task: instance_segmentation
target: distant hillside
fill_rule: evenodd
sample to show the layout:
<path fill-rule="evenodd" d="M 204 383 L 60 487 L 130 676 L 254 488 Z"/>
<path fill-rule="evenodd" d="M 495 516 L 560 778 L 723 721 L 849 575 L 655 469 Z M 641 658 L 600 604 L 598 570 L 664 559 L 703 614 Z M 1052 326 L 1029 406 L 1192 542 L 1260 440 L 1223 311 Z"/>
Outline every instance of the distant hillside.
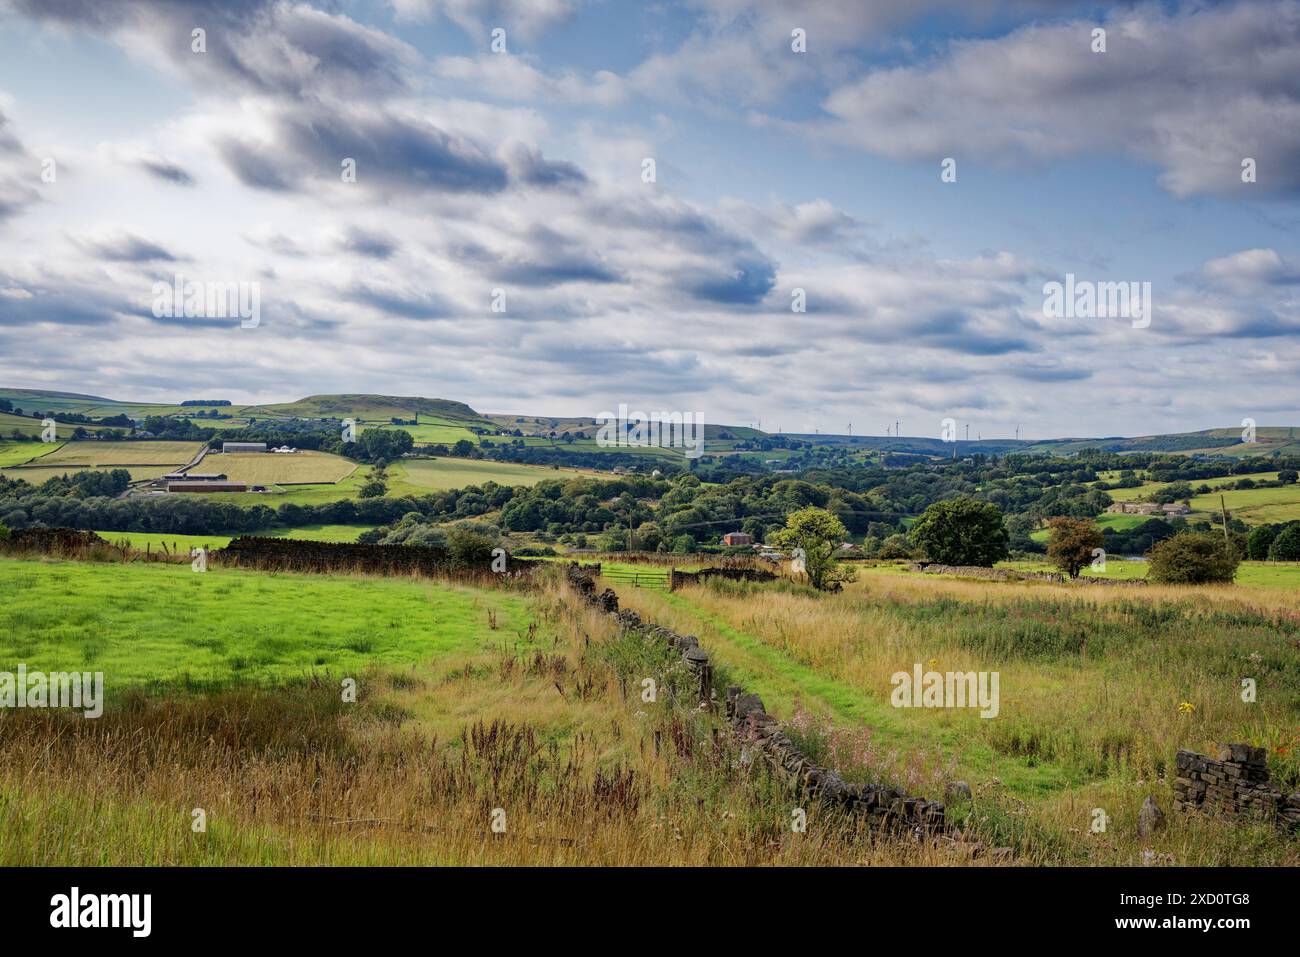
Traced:
<path fill-rule="evenodd" d="M 1267 455 L 1277 452 L 1284 454 L 1300 454 L 1300 437 L 1296 437 L 1296 428 L 1283 426 L 1261 426 L 1256 429 L 1255 443 L 1242 442 L 1242 431 L 1241 427 L 1212 429 L 1195 432 L 1152 435 L 1135 437 L 1075 438 L 1048 440 L 1031 444 L 1029 451 L 1068 455 L 1086 448 L 1095 448 L 1112 452 L 1164 452 L 1194 455 L 1226 456 Z"/>
<path fill-rule="evenodd" d="M 82 400 L 98 403 L 111 402 L 112 400 L 102 397 L 84 394 L 67 392 L 30 389 L 0 389 L 0 398 L 7 398 L 12 399 L 34 397 Z"/>
<path fill-rule="evenodd" d="M 366 394 L 326 394 L 309 396 L 292 402 L 229 406 L 213 409 L 235 426 L 250 418 L 352 418 L 372 428 L 388 424 L 391 419 L 419 419 L 418 425 L 405 426 L 420 442 L 447 442 L 475 438 L 470 429 L 519 431 L 523 436 L 549 440 L 550 434 L 585 432 L 591 442 L 598 426 L 596 418 L 503 413 L 481 414 L 464 402 L 436 398 Z M 1018 451 L 1041 454 L 1072 455 L 1087 447 L 1113 452 L 1162 452 L 1193 455 L 1226 456 L 1300 454 L 1300 440 L 1293 426 L 1259 426 L 1253 443 L 1242 443 L 1240 427 L 1209 429 L 1203 431 L 1130 437 L 1070 438 L 1019 441 L 1007 438 L 967 441 L 960 439 L 955 448 L 958 455 L 977 453 L 1000 455 Z M 943 458 L 953 455 L 954 445 L 937 437 L 770 433 L 749 427 L 709 424 L 704 427 L 709 450 L 730 455 L 738 444 L 776 436 L 864 452 L 885 452 Z M 131 402 L 72 392 L 0 387 L 0 399 L 7 399 L 26 412 L 80 413 L 98 418 L 125 413 L 135 418 L 152 415 L 197 415 L 199 408 L 159 402 Z M 194 400 L 195 396 L 182 395 L 176 401 Z"/>
<path fill-rule="evenodd" d="M 855 436 L 822 434 L 784 433 L 788 437 L 825 446 L 845 447 L 863 450 L 947 457 L 953 455 L 954 443 L 943 442 L 938 436 L 933 438 L 910 436 Z M 1000 455 L 1014 451 L 1022 451 L 1033 443 L 1026 441 L 1017 441 L 1013 439 L 967 440 L 961 439 L 956 444 L 958 456 L 973 453 L 996 454 Z"/>
<path fill-rule="evenodd" d="M 418 413 L 460 423 L 478 425 L 489 429 L 494 424 L 463 402 L 434 398 L 364 394 L 327 394 L 306 397 L 295 402 L 241 407 L 244 415 L 292 416 L 311 418 L 336 418 L 353 417 L 363 421 L 387 420 L 391 418 L 414 418 Z"/>

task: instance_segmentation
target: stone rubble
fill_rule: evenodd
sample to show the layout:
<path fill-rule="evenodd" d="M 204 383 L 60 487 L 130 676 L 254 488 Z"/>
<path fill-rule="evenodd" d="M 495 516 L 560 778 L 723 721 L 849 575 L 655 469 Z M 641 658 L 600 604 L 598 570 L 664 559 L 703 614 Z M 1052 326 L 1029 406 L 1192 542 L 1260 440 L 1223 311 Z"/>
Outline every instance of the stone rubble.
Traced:
<path fill-rule="evenodd" d="M 1224 744 L 1217 760 L 1189 750 L 1179 750 L 1176 756 L 1175 809 L 1185 812 L 1199 812 L 1221 817 L 1274 821 L 1279 828 L 1289 830 L 1300 827 L 1300 792 L 1286 796 L 1270 782 L 1266 749 L 1239 743 Z"/>

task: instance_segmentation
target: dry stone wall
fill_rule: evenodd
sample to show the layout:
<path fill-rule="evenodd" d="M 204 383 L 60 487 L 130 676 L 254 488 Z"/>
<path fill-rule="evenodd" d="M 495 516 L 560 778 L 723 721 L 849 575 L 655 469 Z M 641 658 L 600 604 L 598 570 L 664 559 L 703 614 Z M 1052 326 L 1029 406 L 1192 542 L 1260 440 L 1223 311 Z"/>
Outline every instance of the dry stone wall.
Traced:
<path fill-rule="evenodd" d="M 695 572 L 689 572 L 672 569 L 670 579 L 670 589 L 675 590 L 683 585 L 698 584 L 711 578 L 719 578 L 735 581 L 767 582 L 776 580 L 777 576 L 772 572 L 765 569 L 721 567 L 708 567 Z"/>
<path fill-rule="evenodd" d="M 489 575 L 490 569 L 487 563 L 480 569 L 456 566 L 446 548 L 425 546 L 341 543 L 248 536 L 235 538 L 226 548 L 212 553 L 220 564 L 269 570 L 317 572 L 356 572 L 391 575 L 420 574 L 444 576 L 454 573 Z M 546 562 L 507 556 L 504 574 L 515 577 L 527 576 Z"/>
<path fill-rule="evenodd" d="M 873 830 L 896 834 L 941 834 L 946 828 L 944 804 L 909 795 L 893 788 L 875 784 L 859 785 L 846 783 L 835 771 L 816 764 L 785 734 L 776 718 L 767 714 L 759 696 L 732 686 L 725 696 L 725 716 L 742 740 L 742 746 L 753 750 L 792 790 L 840 806 L 852 812 L 865 815 Z M 570 565 L 567 572 L 568 582 L 585 601 L 616 619 L 621 627 L 656 637 L 679 651 L 697 679 L 701 705 L 712 709 L 716 704 L 711 661 L 695 636 L 683 635 L 645 621 L 633 610 L 620 610 L 617 594 L 608 588 L 598 592 L 595 580 L 577 565 Z"/>
<path fill-rule="evenodd" d="M 1076 584 L 1114 586 L 1146 586 L 1145 579 L 1115 579 L 1087 576 L 1071 579 L 1063 573 L 1026 571 L 975 566 L 953 566 L 934 563 L 918 563 L 909 566 L 910 571 L 917 572 L 1002 581 L 1046 581 L 1061 584 Z"/>
<path fill-rule="evenodd" d="M 1202 812 L 1221 817 L 1272 820 L 1281 828 L 1289 830 L 1300 827 L 1300 792 L 1286 796 L 1270 781 L 1265 749 L 1242 744 L 1226 744 L 1222 749 L 1217 760 L 1188 750 L 1179 750 L 1176 755 L 1175 808 L 1185 812 Z"/>
<path fill-rule="evenodd" d="M 7 540 L 2 543 L 5 551 L 13 553 L 32 553 L 62 555 L 71 555 L 88 548 L 100 546 L 107 547 L 111 544 L 94 532 L 62 528 L 33 527 L 13 530 Z"/>

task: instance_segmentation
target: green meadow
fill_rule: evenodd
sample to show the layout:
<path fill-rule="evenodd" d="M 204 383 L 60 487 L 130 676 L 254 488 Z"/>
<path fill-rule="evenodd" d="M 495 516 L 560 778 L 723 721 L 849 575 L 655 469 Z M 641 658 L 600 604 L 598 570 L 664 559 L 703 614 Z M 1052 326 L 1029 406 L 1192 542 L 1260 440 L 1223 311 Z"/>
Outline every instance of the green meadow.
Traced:
<path fill-rule="evenodd" d="M 20 465 L 59 449 L 62 443 L 46 443 L 39 441 L 24 441 L 0 440 L 0 468 Z"/>
<path fill-rule="evenodd" d="M 0 608 L 0 670 L 14 671 L 20 662 L 32 671 L 102 670 L 108 692 L 155 682 L 218 686 L 235 681 L 261 683 L 297 678 L 317 671 L 346 676 L 373 666 L 400 666 L 493 648 L 530 622 L 525 599 L 513 593 L 404 579 L 285 574 L 215 568 L 198 574 L 188 564 L 59 562 L 0 558 L 0 592 L 7 598 Z M 494 613 L 500 631 L 491 630 L 488 613 Z"/>
<path fill-rule="evenodd" d="M 136 549 L 143 550 L 148 547 L 155 551 L 161 550 L 164 545 L 170 550 L 187 553 L 194 547 L 223 548 L 238 534 L 252 535 L 300 540 L 309 540 L 333 542 L 355 542 L 360 533 L 374 527 L 367 525 L 314 524 L 293 528 L 273 528 L 233 534 L 210 535 L 200 534 L 194 535 L 154 532 L 114 531 L 96 531 L 101 537 L 115 545 L 124 543 Z"/>

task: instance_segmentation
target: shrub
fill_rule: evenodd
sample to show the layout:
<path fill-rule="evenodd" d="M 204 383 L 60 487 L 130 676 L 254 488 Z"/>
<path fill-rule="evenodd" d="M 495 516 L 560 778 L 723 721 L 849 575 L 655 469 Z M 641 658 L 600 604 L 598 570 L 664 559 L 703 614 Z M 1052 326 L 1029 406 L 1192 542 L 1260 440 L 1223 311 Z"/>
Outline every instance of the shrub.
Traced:
<path fill-rule="evenodd" d="M 887 537 L 881 544 L 876 557 L 883 560 L 907 559 L 912 557 L 912 548 L 906 536 L 901 534 L 894 534 Z"/>
<path fill-rule="evenodd" d="M 485 570 L 490 567 L 492 552 L 496 545 L 495 539 L 488 535 L 459 526 L 453 528 L 448 534 L 447 539 L 451 562 L 456 568 L 472 568 Z"/>
<path fill-rule="evenodd" d="M 1150 561 L 1149 579 L 1154 582 L 1172 584 L 1232 583 L 1240 560 L 1235 550 L 1214 533 L 1180 532 L 1156 544 L 1148 554 Z"/>

